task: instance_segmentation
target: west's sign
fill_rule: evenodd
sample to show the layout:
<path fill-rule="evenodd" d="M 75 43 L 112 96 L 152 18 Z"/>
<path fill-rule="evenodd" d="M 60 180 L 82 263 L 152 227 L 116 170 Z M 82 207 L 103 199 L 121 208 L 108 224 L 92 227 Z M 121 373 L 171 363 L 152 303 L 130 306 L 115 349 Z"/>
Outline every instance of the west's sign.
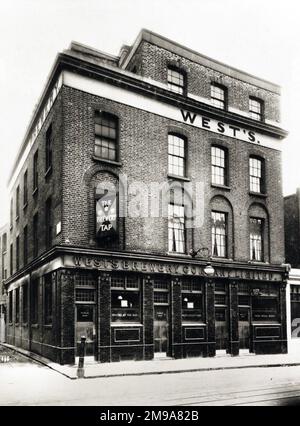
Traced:
<path fill-rule="evenodd" d="M 116 234 L 117 230 L 117 199 L 116 194 L 107 194 L 99 198 L 96 202 L 96 228 L 97 236 L 101 238 L 103 237 L 110 236 Z"/>
<path fill-rule="evenodd" d="M 97 269 L 101 271 L 128 271 L 146 273 L 156 273 L 161 274 L 163 273 L 175 275 L 206 276 L 204 270 L 204 266 L 172 262 L 168 263 L 166 262 L 130 260 L 90 256 L 70 256 L 66 255 L 64 258 L 64 265 L 68 266 Z M 251 280 L 268 281 L 282 281 L 282 274 L 278 272 L 268 271 L 261 271 L 248 269 L 216 267 L 214 277 Z"/>
<path fill-rule="evenodd" d="M 206 117 L 181 109 L 180 111 L 184 122 L 209 131 L 223 135 L 243 140 L 243 141 L 255 143 L 260 144 L 261 142 L 258 137 L 254 131 L 245 129 L 237 126 L 232 125 Z"/>

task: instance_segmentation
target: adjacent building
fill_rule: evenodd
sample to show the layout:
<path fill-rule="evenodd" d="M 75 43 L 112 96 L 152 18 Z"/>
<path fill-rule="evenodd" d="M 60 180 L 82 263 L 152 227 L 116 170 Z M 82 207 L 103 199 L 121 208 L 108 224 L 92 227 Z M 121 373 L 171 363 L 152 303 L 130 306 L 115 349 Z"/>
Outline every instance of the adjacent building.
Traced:
<path fill-rule="evenodd" d="M 291 266 L 287 289 L 287 314 L 288 326 L 287 330 L 288 336 L 289 352 L 299 351 L 300 347 L 300 242 L 300 188 L 298 188 L 295 194 L 284 197 L 284 212 L 285 234 L 285 244 L 286 260 Z"/>
<path fill-rule="evenodd" d="M 0 343 L 5 342 L 6 338 L 6 292 L 5 288 L 4 283 L 8 276 L 8 255 L 7 251 L 8 237 L 8 231 L 7 226 L 0 227 Z"/>
<path fill-rule="evenodd" d="M 148 359 L 164 355 L 172 357 L 213 356 L 220 350 L 236 356 L 242 350 L 258 353 L 283 353 L 287 351 L 286 302 L 287 269 L 284 263 L 284 227 L 281 179 L 281 146 L 286 133 L 280 126 L 280 89 L 277 85 L 219 62 L 147 30 L 142 30 L 132 46 L 122 46 L 119 56 L 113 56 L 75 42 L 57 57 L 16 158 L 9 180 L 11 202 L 7 252 L 9 259 L 7 290 L 7 342 L 40 354 L 59 363 L 74 363 L 81 336 L 86 336 L 86 353 L 101 362 Z"/>

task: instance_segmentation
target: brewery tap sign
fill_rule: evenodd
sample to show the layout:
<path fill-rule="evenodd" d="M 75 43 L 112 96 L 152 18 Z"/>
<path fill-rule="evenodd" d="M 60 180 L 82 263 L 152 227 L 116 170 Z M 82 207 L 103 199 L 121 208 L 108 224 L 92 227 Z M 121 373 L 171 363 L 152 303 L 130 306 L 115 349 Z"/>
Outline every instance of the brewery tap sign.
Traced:
<path fill-rule="evenodd" d="M 96 202 L 96 228 L 97 236 L 101 238 L 109 236 L 115 235 L 117 231 L 117 197 L 115 193 L 108 193 L 99 198 Z"/>

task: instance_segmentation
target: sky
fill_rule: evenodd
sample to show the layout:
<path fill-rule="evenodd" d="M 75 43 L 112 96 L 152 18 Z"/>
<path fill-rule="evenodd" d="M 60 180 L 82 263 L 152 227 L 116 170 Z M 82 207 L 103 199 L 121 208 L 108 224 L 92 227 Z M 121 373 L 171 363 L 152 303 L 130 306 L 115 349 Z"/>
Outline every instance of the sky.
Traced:
<path fill-rule="evenodd" d="M 132 44 L 141 28 L 146 28 L 210 57 L 280 85 L 282 89 L 282 127 L 290 132 L 284 142 L 282 155 L 283 187 L 284 196 L 293 193 L 300 184 L 300 138 L 298 134 L 299 123 L 300 87 L 300 2 L 294 0 L 73 0 L 0 0 L 0 227 L 8 220 L 9 200 L 7 189 L 7 180 L 30 119 L 57 54 L 67 48 L 71 41 L 77 41 L 116 56 L 122 44 Z"/>

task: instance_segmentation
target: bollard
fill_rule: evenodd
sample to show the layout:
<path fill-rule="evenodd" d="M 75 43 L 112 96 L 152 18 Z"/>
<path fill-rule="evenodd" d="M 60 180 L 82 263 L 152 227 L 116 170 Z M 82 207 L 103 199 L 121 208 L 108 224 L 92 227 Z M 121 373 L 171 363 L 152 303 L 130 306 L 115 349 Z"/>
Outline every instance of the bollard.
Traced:
<path fill-rule="evenodd" d="M 86 338 L 85 336 L 81 336 L 81 340 L 79 348 L 79 359 L 77 373 L 77 377 L 80 378 L 84 378 L 84 365 L 85 347 Z"/>

